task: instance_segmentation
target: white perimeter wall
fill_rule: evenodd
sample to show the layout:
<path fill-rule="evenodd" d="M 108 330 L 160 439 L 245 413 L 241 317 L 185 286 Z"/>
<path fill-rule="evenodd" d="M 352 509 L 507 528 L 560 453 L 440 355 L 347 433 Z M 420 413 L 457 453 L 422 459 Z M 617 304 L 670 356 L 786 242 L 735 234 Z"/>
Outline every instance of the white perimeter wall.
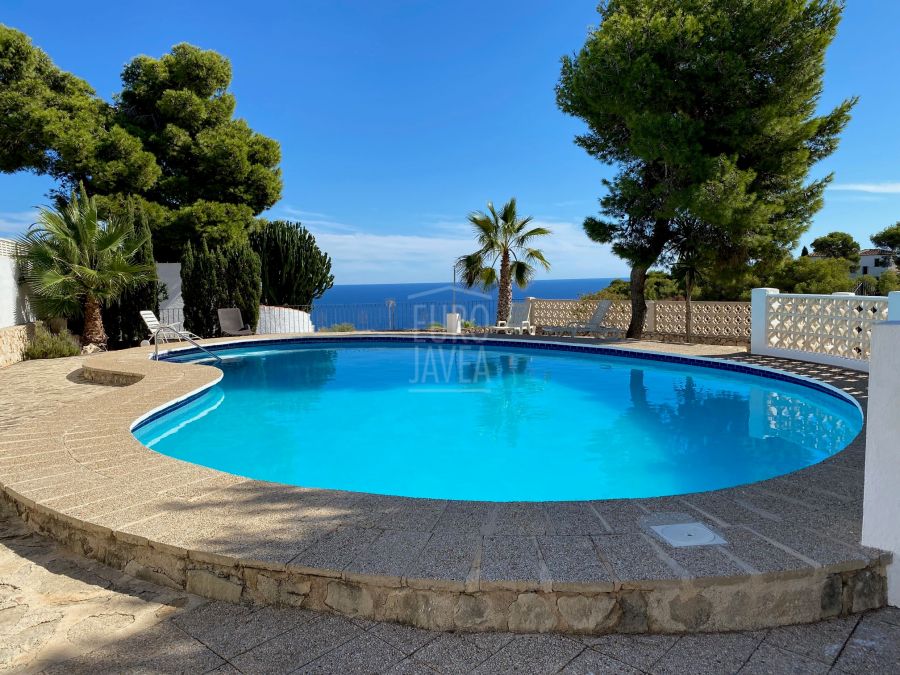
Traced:
<path fill-rule="evenodd" d="M 900 320 L 900 292 L 891 292 L 887 297 L 875 296 L 857 296 L 851 293 L 836 293 L 829 295 L 780 294 L 777 288 L 754 288 L 751 294 L 751 353 L 805 361 L 869 372 L 870 336 L 873 327 L 887 320 Z M 770 314 L 770 302 L 772 298 L 796 305 L 796 314 Z M 783 340 L 771 343 L 770 332 Z"/>
<path fill-rule="evenodd" d="M 900 607 L 900 439 L 900 355 L 900 321 L 888 321 L 876 325 L 873 330 L 869 380 L 866 443 L 864 509 L 862 535 L 862 544 L 891 552 L 894 558 L 888 569 L 888 603 Z"/>
<path fill-rule="evenodd" d="M 260 314 L 256 334 L 303 333 L 314 332 L 314 327 L 308 313 L 303 311 L 281 307 L 276 307 L 261 305 Z"/>
<path fill-rule="evenodd" d="M 8 240 L 0 239 L 0 328 L 8 327 L 27 323 L 31 320 L 25 288 L 19 286 L 19 275 L 16 261 L 13 255 L 14 243 Z"/>

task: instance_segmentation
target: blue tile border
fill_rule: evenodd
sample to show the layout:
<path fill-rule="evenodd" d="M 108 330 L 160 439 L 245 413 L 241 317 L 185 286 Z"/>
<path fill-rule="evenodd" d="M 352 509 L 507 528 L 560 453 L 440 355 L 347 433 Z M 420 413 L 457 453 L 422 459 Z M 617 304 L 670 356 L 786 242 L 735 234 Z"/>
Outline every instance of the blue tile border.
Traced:
<path fill-rule="evenodd" d="M 151 423 L 195 401 L 201 397 L 209 393 L 210 389 L 218 383 L 218 381 L 211 385 L 200 390 L 192 394 L 169 405 L 167 405 L 145 417 L 139 419 L 137 423 L 132 426 L 130 430 L 133 435 L 136 432 Z"/>

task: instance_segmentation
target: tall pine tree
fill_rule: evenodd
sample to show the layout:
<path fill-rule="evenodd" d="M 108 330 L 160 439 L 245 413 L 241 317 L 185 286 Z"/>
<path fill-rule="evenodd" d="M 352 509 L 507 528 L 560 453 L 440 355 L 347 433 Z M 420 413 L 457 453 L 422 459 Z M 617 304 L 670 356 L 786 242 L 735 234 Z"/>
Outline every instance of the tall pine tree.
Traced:
<path fill-rule="evenodd" d="M 600 201 L 602 218 L 587 218 L 583 228 L 593 241 L 612 244 L 613 252 L 630 263 L 632 314 L 628 337 L 640 337 L 646 312 L 644 288 L 650 266 L 669 261 L 680 223 L 695 218 L 710 225 L 712 236 L 705 244 L 717 248 L 727 241 L 727 255 L 716 255 L 724 266 L 778 264 L 808 227 L 831 176 L 807 182 L 810 166 L 833 152 L 856 99 L 849 99 L 822 115 L 815 114 L 822 88 L 825 52 L 836 33 L 843 5 L 839 0 L 608 0 L 599 6 L 601 22 L 576 55 L 564 58 L 556 96 L 562 111 L 585 120 L 589 130 L 575 141 L 595 158 L 620 168 Z"/>

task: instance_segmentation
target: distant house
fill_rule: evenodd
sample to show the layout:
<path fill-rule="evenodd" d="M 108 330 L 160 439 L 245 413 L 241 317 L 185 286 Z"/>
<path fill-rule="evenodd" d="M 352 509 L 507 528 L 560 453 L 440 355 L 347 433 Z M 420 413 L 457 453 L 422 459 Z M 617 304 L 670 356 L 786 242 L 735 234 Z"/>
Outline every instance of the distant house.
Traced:
<path fill-rule="evenodd" d="M 897 270 L 893 257 L 893 252 L 888 249 L 864 249 L 859 252 L 860 260 L 858 267 L 850 275 L 856 277 L 867 275 L 878 278 L 885 270 Z M 818 253 L 811 253 L 809 257 L 818 258 L 822 258 L 826 256 Z"/>

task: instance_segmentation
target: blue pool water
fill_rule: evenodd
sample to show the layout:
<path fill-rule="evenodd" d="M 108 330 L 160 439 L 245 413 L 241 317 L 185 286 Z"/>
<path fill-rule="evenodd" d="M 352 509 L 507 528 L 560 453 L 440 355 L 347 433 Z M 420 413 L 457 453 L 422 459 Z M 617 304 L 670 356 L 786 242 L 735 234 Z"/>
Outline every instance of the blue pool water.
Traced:
<path fill-rule="evenodd" d="M 820 461 L 841 450 L 861 431 L 862 415 L 854 404 L 833 394 L 801 384 L 739 372 L 632 357 L 474 344 L 323 341 L 247 347 L 222 351 L 224 379 L 196 399 L 136 427 L 134 434 L 142 443 L 163 454 L 248 477 L 289 484 L 403 496 L 498 501 L 574 500 L 663 496 L 735 486 L 791 472 Z"/>

